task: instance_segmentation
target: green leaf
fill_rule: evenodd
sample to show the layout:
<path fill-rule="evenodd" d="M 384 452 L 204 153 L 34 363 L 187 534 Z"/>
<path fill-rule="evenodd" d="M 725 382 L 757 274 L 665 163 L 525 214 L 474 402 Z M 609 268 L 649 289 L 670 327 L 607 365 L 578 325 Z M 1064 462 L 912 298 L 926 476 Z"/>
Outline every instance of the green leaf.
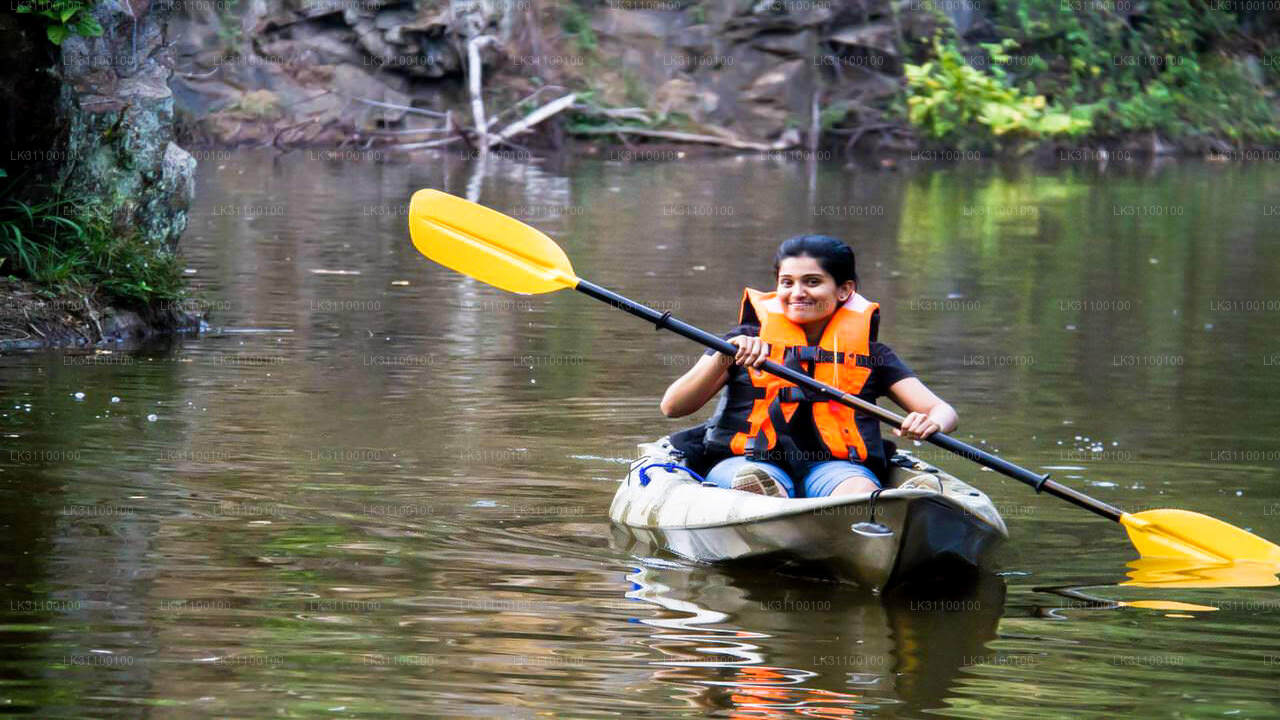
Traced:
<path fill-rule="evenodd" d="M 100 37 L 103 33 L 103 29 L 99 22 L 92 16 L 87 15 L 78 23 L 77 30 L 78 34 L 85 37 Z"/>
<path fill-rule="evenodd" d="M 47 29 L 47 38 L 54 44 L 60 46 L 63 40 L 68 34 L 68 30 L 65 26 L 57 25 L 50 25 Z"/>
<path fill-rule="evenodd" d="M 80 8 L 76 7 L 69 7 L 62 10 L 59 15 L 59 19 L 62 24 L 67 24 L 67 21 L 78 12 Z"/>

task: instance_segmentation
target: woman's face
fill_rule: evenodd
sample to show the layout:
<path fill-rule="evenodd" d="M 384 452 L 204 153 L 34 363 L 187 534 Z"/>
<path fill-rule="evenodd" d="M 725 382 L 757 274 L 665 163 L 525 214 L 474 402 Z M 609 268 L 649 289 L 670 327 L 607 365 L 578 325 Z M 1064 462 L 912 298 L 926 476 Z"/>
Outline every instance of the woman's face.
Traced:
<path fill-rule="evenodd" d="M 847 281 L 840 286 L 836 285 L 834 278 L 824 270 L 816 259 L 806 256 L 784 258 L 779 265 L 777 281 L 777 296 L 782 305 L 786 317 L 793 322 L 802 325 L 827 320 L 854 291 L 855 287 L 853 281 Z"/>

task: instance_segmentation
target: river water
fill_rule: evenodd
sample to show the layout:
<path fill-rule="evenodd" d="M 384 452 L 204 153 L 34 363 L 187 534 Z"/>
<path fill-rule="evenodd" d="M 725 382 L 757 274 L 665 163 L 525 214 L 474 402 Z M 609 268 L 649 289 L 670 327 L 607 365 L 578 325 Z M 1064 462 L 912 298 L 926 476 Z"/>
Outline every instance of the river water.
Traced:
<path fill-rule="evenodd" d="M 525 219 L 559 240 L 581 276 L 720 333 L 732 325 L 741 286 L 768 287 L 771 255 L 781 237 L 809 230 L 839 235 L 857 248 L 862 293 L 883 304 L 882 338 L 962 416 L 958 435 L 1124 508 L 1188 507 L 1280 540 L 1280 242 L 1280 169 L 1267 165 L 1070 163 L 1056 168 L 903 162 L 894 170 L 751 157 L 625 162 L 606 157 L 558 160 L 430 158 L 240 152 L 206 157 L 183 254 L 214 330 L 129 352 L 0 356 L 0 501 L 4 711 L 44 717 L 925 717 L 1275 717 L 1280 699 L 1280 597 L 1275 588 L 1149 589 L 1121 585 L 1135 555 L 1119 527 L 925 446 L 921 455 L 987 490 L 1005 516 L 1012 538 L 974 587 L 937 589 L 926 599 L 630 555 L 612 539 L 606 509 L 637 443 L 688 425 L 657 413 L 661 390 L 696 358 L 700 348 L 575 293 L 528 297 L 504 294 L 427 262 L 411 247 L 404 224 L 408 194 L 421 187 L 445 188 Z M 1122 605 L 1143 599 L 1193 603 L 1217 610 L 1171 611 Z"/>

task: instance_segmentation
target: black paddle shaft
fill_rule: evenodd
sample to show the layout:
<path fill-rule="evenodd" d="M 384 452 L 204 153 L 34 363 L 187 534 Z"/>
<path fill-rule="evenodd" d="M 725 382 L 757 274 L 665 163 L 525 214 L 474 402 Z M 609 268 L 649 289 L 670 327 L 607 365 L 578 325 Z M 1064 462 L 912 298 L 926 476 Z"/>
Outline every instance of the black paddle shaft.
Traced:
<path fill-rule="evenodd" d="M 1054 481 L 1046 474 L 1037 474 L 940 432 L 934 432 L 926 441 L 1028 485 L 1038 492 L 1046 492 L 1118 523 L 1123 514 L 1121 510 Z M 578 279 L 576 290 L 655 324 L 658 329 L 667 329 L 726 355 L 735 356 L 739 348 L 725 340 L 671 316 L 671 312 L 659 312 L 583 279 Z M 759 369 L 789 381 L 835 401 L 870 415 L 894 427 L 900 427 L 904 418 L 884 408 L 816 380 L 804 374 L 767 360 Z"/>

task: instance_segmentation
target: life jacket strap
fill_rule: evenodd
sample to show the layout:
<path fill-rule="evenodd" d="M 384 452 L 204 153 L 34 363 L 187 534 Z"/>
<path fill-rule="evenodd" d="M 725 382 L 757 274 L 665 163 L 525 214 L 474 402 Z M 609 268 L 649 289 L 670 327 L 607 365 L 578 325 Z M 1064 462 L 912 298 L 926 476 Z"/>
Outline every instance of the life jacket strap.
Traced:
<path fill-rule="evenodd" d="M 825 361 L 818 359 L 818 351 L 827 352 L 816 346 L 797 346 L 787 348 L 784 354 L 784 366 L 811 377 L 815 375 L 815 363 Z M 783 402 L 818 402 L 826 399 L 821 394 L 798 386 L 792 385 L 780 388 L 777 399 Z"/>
<path fill-rule="evenodd" d="M 818 346 L 797 346 L 787 348 L 785 352 L 792 355 L 802 362 L 813 363 L 844 363 L 846 355 L 843 351 L 839 352 L 833 352 Z"/>
<path fill-rule="evenodd" d="M 792 427 L 796 419 L 796 414 L 792 416 L 791 420 L 787 420 L 781 408 L 781 397 L 776 397 L 769 407 L 768 412 L 770 420 L 775 430 L 777 441 L 775 449 L 768 455 L 761 458 L 782 466 L 797 481 L 802 480 L 807 474 L 810 467 L 816 463 L 831 457 L 828 452 L 821 450 L 810 452 L 802 452 L 792 437 Z M 806 407 L 796 412 L 809 411 Z"/>
<path fill-rule="evenodd" d="M 826 399 L 819 394 L 804 388 L 796 386 L 787 386 L 779 390 L 777 397 L 780 402 L 820 402 Z"/>

